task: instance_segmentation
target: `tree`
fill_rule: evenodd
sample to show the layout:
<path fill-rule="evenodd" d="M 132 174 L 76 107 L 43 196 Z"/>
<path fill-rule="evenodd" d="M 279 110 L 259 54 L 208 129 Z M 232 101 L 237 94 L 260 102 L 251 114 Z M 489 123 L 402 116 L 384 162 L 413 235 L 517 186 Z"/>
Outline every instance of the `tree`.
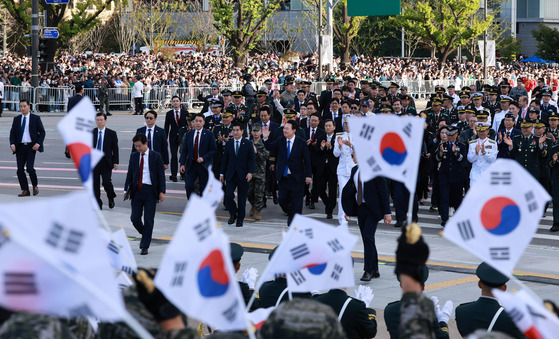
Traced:
<path fill-rule="evenodd" d="M 52 62 L 57 49 L 61 47 L 67 47 L 70 39 L 82 32 L 88 31 L 100 22 L 98 18 L 101 14 L 113 1 L 113 0 L 90 0 L 74 1 L 69 4 L 57 5 L 47 5 L 45 0 L 39 0 L 40 11 L 47 10 L 47 23 L 49 27 L 59 27 L 60 35 L 58 39 L 48 39 L 47 48 L 47 61 Z M 4 7 L 17 22 L 20 26 L 23 32 L 30 33 L 31 29 L 31 0 L 0 0 L 0 4 Z M 122 1 L 120 0 L 114 0 L 116 2 Z"/>
<path fill-rule="evenodd" d="M 432 1 L 417 1 L 413 4 L 403 4 L 403 13 L 399 16 L 393 17 L 392 20 L 399 26 L 423 39 L 428 44 L 433 46 L 439 60 L 442 64 L 446 63 L 447 57 L 459 47 L 463 45 L 470 40 L 478 36 L 489 27 L 493 19 L 493 15 L 488 15 L 486 20 L 475 15 L 479 9 L 480 0 L 442 0 Z"/>
<path fill-rule="evenodd" d="M 537 42 L 537 55 L 541 58 L 546 60 L 555 61 L 559 61 L 559 32 L 557 29 L 551 28 L 540 22 L 538 30 L 533 30 L 532 34 Z"/>
<path fill-rule="evenodd" d="M 501 59 L 506 62 L 515 62 L 516 58 L 521 52 L 522 48 L 521 44 L 522 40 L 515 39 L 511 37 L 507 37 L 501 41 L 498 47 L 499 51 L 500 51 Z"/>
<path fill-rule="evenodd" d="M 233 59 L 237 67 L 243 67 L 246 63 L 247 58 L 251 49 L 255 47 L 257 42 L 261 37 L 266 26 L 269 17 L 278 10 L 281 0 L 210 0 L 211 2 L 215 22 L 214 25 L 218 32 L 226 38 L 229 42 L 233 51 Z"/>

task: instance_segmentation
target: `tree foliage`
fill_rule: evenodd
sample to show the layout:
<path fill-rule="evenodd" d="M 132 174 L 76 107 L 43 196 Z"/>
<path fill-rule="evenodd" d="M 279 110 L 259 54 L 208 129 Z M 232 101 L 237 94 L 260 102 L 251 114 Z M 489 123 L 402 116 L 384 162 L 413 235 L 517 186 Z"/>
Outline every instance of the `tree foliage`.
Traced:
<path fill-rule="evenodd" d="M 215 21 L 214 25 L 218 32 L 228 40 L 233 52 L 233 58 L 237 67 L 241 67 L 245 65 L 250 50 L 256 46 L 257 41 L 261 38 L 264 29 L 270 16 L 279 9 L 281 0 L 210 0 Z"/>
<path fill-rule="evenodd" d="M 347 0 L 340 0 L 334 9 L 334 20 L 333 31 L 338 43 L 339 50 L 341 57 L 341 64 L 348 64 L 350 61 L 349 53 L 352 41 L 357 36 L 361 24 L 366 17 L 361 16 L 359 17 L 348 17 Z"/>
<path fill-rule="evenodd" d="M 559 32 L 556 28 L 551 28 L 540 22 L 538 29 L 532 31 L 532 34 L 535 39 L 537 43 L 537 55 L 543 59 L 553 61 L 559 61 Z"/>
<path fill-rule="evenodd" d="M 445 63 L 449 55 L 458 47 L 463 45 L 470 40 L 478 36 L 491 25 L 494 15 L 488 15 L 486 21 L 478 14 L 480 1 L 478 0 L 448 0 L 428 1 L 417 1 L 412 4 L 403 4 L 403 14 L 392 18 L 393 22 L 421 38 L 427 43 L 433 47 L 441 63 Z"/>

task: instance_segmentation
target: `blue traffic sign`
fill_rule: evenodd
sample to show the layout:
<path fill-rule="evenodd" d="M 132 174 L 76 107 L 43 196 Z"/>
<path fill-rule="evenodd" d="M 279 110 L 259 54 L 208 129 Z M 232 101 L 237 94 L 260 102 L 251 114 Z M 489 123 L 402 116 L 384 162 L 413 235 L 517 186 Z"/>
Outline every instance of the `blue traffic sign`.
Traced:
<path fill-rule="evenodd" d="M 57 39 L 59 36 L 59 31 L 56 29 L 44 29 L 43 33 L 43 37 L 46 39 Z"/>
<path fill-rule="evenodd" d="M 59 4 L 68 4 L 69 2 L 69 0 L 45 0 L 46 4 L 54 5 Z"/>

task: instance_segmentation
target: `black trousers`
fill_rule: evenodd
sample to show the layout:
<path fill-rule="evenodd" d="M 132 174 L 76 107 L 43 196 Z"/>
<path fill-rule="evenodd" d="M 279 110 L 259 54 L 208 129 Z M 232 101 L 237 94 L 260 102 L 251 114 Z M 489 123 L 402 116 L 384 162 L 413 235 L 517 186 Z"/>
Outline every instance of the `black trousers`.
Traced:
<path fill-rule="evenodd" d="M 240 178 L 235 174 L 232 179 L 227 181 L 226 187 L 225 198 L 225 203 L 227 207 L 231 217 L 236 215 L 239 221 L 243 221 L 245 217 L 246 211 L 246 203 L 249 184 L 246 180 L 246 178 Z M 234 200 L 235 194 L 235 189 L 237 189 L 237 205 Z"/>
<path fill-rule="evenodd" d="M 173 142 L 169 142 L 170 153 L 171 157 L 170 162 L 171 175 L 176 177 L 178 172 L 178 150 L 179 146 Z"/>
<path fill-rule="evenodd" d="M 94 193 L 100 207 L 102 207 L 102 203 L 100 195 L 100 189 L 101 177 L 102 179 L 102 183 L 105 191 L 109 200 L 114 199 L 116 196 L 112 182 L 112 166 L 106 164 L 105 158 L 104 160 L 103 158 L 95 168 L 93 172 L 93 183 Z"/>
<path fill-rule="evenodd" d="M 26 145 L 21 143 L 16 146 L 16 153 L 17 171 L 17 175 L 21 190 L 29 190 L 28 181 L 25 172 L 25 167 L 30 178 L 33 187 L 38 185 L 38 181 L 36 173 L 34 166 L 36 151 L 32 149 L 33 146 L 31 142 Z"/>
<path fill-rule="evenodd" d="M 156 192 L 154 192 L 153 186 L 144 184 L 141 189 L 137 190 L 131 200 L 131 215 L 130 219 L 133 225 L 142 236 L 140 243 L 140 248 L 149 248 L 151 242 L 154 223 L 154 219 L 156 210 Z M 142 221 L 142 214 L 144 220 Z"/>
<path fill-rule="evenodd" d="M 366 203 L 362 203 L 358 208 L 358 222 L 364 246 L 364 271 L 372 273 L 373 272 L 378 271 L 378 254 L 375 242 L 375 235 L 378 223 L 378 220 L 373 215 Z"/>
<path fill-rule="evenodd" d="M 196 162 L 193 162 L 190 167 L 186 172 L 185 188 L 188 199 L 194 190 L 196 179 L 199 179 L 199 184 L 200 196 L 205 188 L 207 184 L 208 180 L 208 172 L 203 165 Z"/>
<path fill-rule="evenodd" d="M 332 213 L 336 205 L 337 193 L 337 186 L 338 182 L 337 173 L 331 170 L 329 166 L 325 166 L 324 170 L 320 176 L 316 177 L 318 193 L 325 205 L 325 211 L 327 214 Z M 325 192 L 328 191 L 328 193 Z"/>
<path fill-rule="evenodd" d="M 283 177 L 278 183 L 278 199 L 280 207 L 285 211 L 288 215 L 287 225 L 289 226 L 295 214 L 301 214 L 303 207 L 303 201 L 305 186 L 304 182 L 297 182 L 293 176 L 294 175 L 288 175 L 287 177 Z"/>
<path fill-rule="evenodd" d="M 135 108 L 135 113 L 142 114 L 143 114 L 143 97 L 138 97 L 140 98 L 134 98 Z"/>

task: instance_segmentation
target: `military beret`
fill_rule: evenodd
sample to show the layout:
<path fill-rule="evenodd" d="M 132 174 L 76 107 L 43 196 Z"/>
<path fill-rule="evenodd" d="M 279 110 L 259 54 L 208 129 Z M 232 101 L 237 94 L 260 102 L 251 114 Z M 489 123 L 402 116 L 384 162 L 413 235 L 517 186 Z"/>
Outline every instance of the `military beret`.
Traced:
<path fill-rule="evenodd" d="M 502 286 L 508 282 L 509 278 L 507 277 L 484 262 L 482 262 L 476 270 L 476 274 L 481 281 L 486 285 L 493 287 L 498 287 Z"/>
<path fill-rule="evenodd" d="M 454 126 L 448 126 L 447 129 L 447 134 L 448 136 L 452 136 L 458 133 L 458 128 Z"/>
<path fill-rule="evenodd" d="M 233 97 L 243 97 L 243 95 L 241 91 L 235 91 L 232 93 Z"/>
<path fill-rule="evenodd" d="M 485 131 L 489 129 L 490 128 L 490 124 L 485 122 L 480 122 L 475 124 L 477 125 L 475 126 L 477 131 Z"/>
<path fill-rule="evenodd" d="M 231 258 L 233 262 L 237 262 L 241 260 L 242 255 L 244 254 L 244 250 L 242 246 L 236 243 L 232 243 L 234 242 L 230 243 Z"/>

